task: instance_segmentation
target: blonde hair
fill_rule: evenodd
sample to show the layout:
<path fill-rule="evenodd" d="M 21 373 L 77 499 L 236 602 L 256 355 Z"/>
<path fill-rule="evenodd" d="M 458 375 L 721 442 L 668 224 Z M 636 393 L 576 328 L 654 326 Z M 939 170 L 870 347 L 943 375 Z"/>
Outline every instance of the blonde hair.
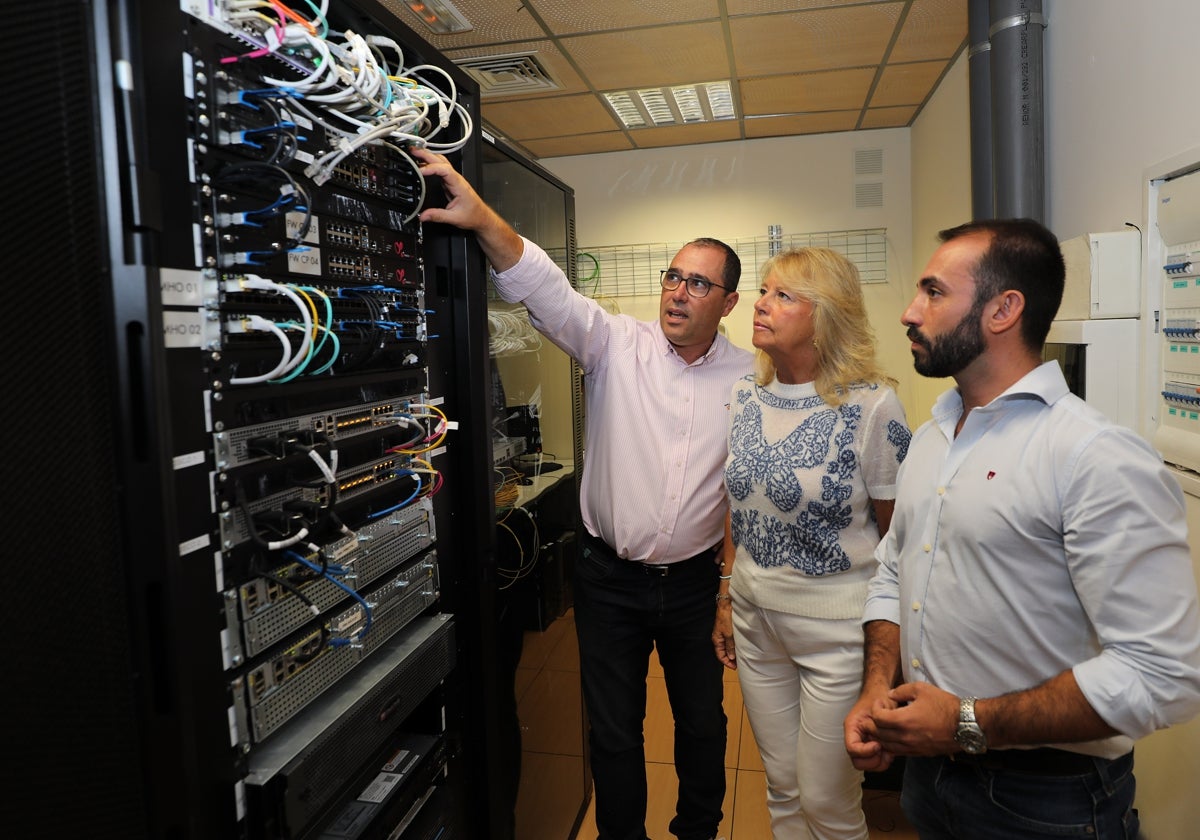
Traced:
<path fill-rule="evenodd" d="M 882 384 L 895 387 L 896 381 L 884 373 L 877 360 L 875 334 L 868 321 L 857 268 L 850 260 L 831 248 L 811 247 L 784 251 L 766 261 L 762 269 L 762 279 L 773 275 L 776 284 L 796 296 L 811 302 L 814 340 L 818 359 L 818 371 L 814 384 L 817 393 L 831 405 L 839 405 L 850 387 L 857 384 Z M 756 350 L 756 384 L 766 385 L 776 377 L 775 364 L 764 351 Z"/>

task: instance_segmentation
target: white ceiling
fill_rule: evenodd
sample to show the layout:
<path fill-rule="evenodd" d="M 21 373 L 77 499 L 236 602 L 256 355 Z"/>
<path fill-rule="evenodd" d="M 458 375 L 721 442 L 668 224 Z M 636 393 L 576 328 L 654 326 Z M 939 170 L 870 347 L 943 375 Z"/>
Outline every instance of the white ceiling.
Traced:
<path fill-rule="evenodd" d="M 647 0 L 615 3 L 598 0 L 451 0 L 474 28 L 451 36 L 433 34 L 401 0 L 383 0 L 384 5 L 453 61 L 529 53 L 557 87 L 518 94 L 486 94 L 482 100 L 482 117 L 493 129 L 537 158 L 754 138 L 909 126 L 967 43 L 967 0 Z M 601 94 L 616 90 L 730 80 L 737 119 L 624 130 Z"/>

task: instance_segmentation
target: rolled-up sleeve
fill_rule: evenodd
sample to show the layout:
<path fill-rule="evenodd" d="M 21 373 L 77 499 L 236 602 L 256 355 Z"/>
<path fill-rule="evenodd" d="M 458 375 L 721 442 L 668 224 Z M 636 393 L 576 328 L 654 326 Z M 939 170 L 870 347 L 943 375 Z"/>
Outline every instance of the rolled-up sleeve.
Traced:
<path fill-rule="evenodd" d="M 1099 654 L 1074 666 L 1073 673 L 1087 701 L 1110 726 L 1129 737 L 1138 738 L 1165 727 L 1187 721 L 1200 711 L 1200 617 L 1195 576 L 1188 546 L 1183 495 L 1175 479 L 1143 440 L 1127 430 L 1110 428 L 1086 443 L 1063 484 L 1064 540 L 1070 574 L 1080 600 L 1091 621 L 1100 646 Z"/>

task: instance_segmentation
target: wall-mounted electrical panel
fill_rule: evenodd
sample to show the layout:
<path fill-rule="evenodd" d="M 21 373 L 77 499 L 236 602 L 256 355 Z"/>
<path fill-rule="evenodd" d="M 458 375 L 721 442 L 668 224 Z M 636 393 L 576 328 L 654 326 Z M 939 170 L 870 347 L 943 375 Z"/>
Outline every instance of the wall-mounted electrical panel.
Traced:
<path fill-rule="evenodd" d="M 1141 310 L 1141 241 L 1138 231 L 1129 229 L 1123 231 L 1092 233 L 1073 238 L 1060 243 L 1066 265 L 1066 281 L 1063 299 L 1057 317 L 1061 320 L 1079 320 L 1109 318 L 1137 318 Z"/>
<path fill-rule="evenodd" d="M 1072 391 L 1119 424 L 1137 429 L 1138 388 L 1137 349 L 1141 303 L 1141 245 L 1138 231 L 1131 229 L 1117 232 L 1088 233 L 1059 243 L 1067 269 L 1062 302 L 1043 349 L 1043 358 L 1058 360 Z"/>
<path fill-rule="evenodd" d="M 36 708 L 21 717 L 46 756 L 20 753 L 34 779 L 53 761 L 91 775 L 76 809 L 27 805 L 32 826 L 13 835 L 225 840 L 491 837 L 491 812 L 465 806 L 466 791 L 486 789 L 489 773 L 487 715 L 467 710 L 467 697 L 488 697 L 485 583 L 492 565 L 492 501 L 488 430 L 486 296 L 482 258 L 468 235 L 419 223 L 418 210 L 444 195 L 427 189 L 410 149 L 417 144 L 447 155 L 472 180 L 479 176 L 478 95 L 474 83 L 376 0 L 329 0 L 322 3 L 119 0 L 71 5 L 45 33 L 69 59 L 39 106 L 50 124 L 20 180 L 32 219 L 81 239 L 45 291 L 47 312 L 95 299 L 82 316 L 107 326 L 69 356 L 51 351 L 70 337 L 31 335 L 17 356 L 38 368 L 47 392 L 86 368 L 102 400 L 76 390 L 71 413 L 99 436 L 88 447 L 110 456 L 88 473 L 56 467 L 31 447 L 26 487 L 36 530 L 56 532 L 53 564 L 42 547 L 21 554 L 65 612 L 38 658 L 20 671 L 50 692 L 74 698 L 79 713 L 57 721 L 72 750 L 61 749 Z M 88 651 L 92 634 L 112 645 L 90 685 L 54 658 L 66 640 Z M 121 755 L 122 767 L 98 774 L 66 756 L 92 740 Z M 99 504 L 112 538 L 98 541 L 78 523 Z M 51 401 L 31 399 L 28 410 L 52 428 L 61 414 Z M 87 585 L 95 567 L 106 570 L 106 589 Z M 120 712 L 88 723 L 89 706 Z"/>
<path fill-rule="evenodd" d="M 1200 472 L 1200 175 L 1193 171 L 1173 176 L 1151 185 L 1152 232 L 1156 246 L 1150 264 L 1153 280 L 1161 291 L 1161 307 L 1159 319 L 1160 344 L 1157 355 L 1158 421 L 1153 440 L 1167 462 L 1192 473 Z"/>

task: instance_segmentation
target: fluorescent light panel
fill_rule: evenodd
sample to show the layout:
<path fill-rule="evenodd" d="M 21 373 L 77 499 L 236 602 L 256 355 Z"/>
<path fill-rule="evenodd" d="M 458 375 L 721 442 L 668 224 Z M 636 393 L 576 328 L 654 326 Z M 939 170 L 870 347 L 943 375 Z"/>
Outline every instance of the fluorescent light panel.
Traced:
<path fill-rule="evenodd" d="M 736 118 L 732 97 L 731 86 L 728 80 L 690 85 L 622 91 L 603 94 L 625 128 L 690 124 Z"/>
<path fill-rule="evenodd" d="M 454 7 L 449 0 L 405 0 L 406 5 L 416 14 L 429 29 L 438 34 L 446 34 L 467 31 L 474 29 L 472 25 L 458 9 Z"/>

